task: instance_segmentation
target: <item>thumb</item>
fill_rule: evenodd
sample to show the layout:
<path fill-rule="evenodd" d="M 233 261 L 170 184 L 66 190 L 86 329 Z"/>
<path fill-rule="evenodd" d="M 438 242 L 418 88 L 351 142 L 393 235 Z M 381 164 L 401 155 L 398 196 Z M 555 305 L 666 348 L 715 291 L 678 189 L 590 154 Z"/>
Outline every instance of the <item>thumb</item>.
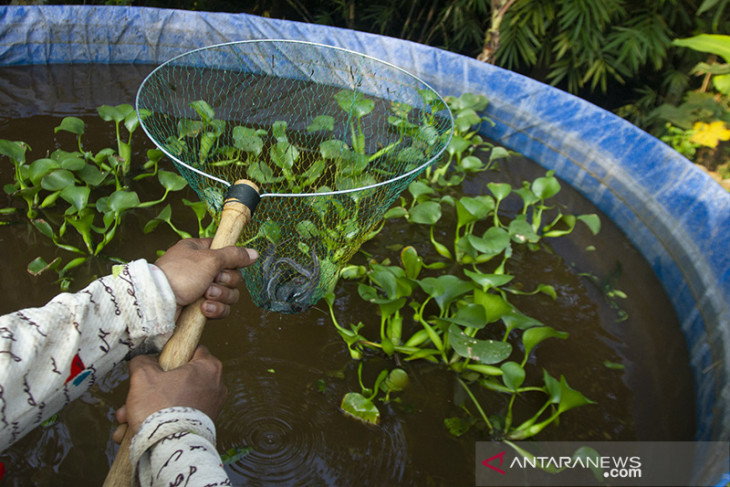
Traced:
<path fill-rule="evenodd" d="M 237 246 L 229 246 L 213 250 L 219 269 L 217 270 L 228 269 L 235 269 L 245 267 L 251 265 L 258 259 L 259 255 L 256 250 Z"/>

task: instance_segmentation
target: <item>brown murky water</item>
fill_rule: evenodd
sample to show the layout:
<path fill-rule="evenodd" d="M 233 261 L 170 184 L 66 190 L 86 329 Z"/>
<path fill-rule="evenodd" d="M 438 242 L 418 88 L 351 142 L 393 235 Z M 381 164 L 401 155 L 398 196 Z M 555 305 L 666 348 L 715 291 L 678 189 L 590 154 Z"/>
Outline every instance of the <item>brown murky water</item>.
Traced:
<path fill-rule="evenodd" d="M 444 429 L 443 418 L 458 414 L 459 389 L 452 377 L 433 365 L 406 365 L 412 380 L 401 401 L 382 408 L 382 425 L 372 428 L 346 418 L 337 409 L 344 393 L 359 390 L 356 369 L 322 305 L 295 316 L 265 312 L 253 306 L 245 290 L 231 317 L 208 325 L 202 340 L 224 363 L 229 399 L 218 422 L 218 450 L 251 447 L 251 453 L 226 467 L 235 485 L 473 485 L 474 443 L 484 439 L 475 431 L 456 439 Z M 570 339 L 543 342 L 532 367 L 547 367 L 553 376 L 565 374 L 571 385 L 599 404 L 568 412 L 559 425 L 544 430 L 539 440 L 692 440 L 694 432 L 694 398 L 686 348 L 669 301 L 645 261 L 613 224 L 604 216 L 601 234 L 594 238 L 581 225 L 572 236 L 551 242 L 553 252 L 523 253 L 515 258 L 518 278 L 528 289 L 540 282 L 554 285 L 559 300 L 540 297 L 513 301 L 521 309 L 553 327 L 570 332 Z M 53 134 L 53 129 L 66 114 L 97 122 L 95 107 L 102 104 L 132 103 L 138 85 L 150 66 L 38 66 L 0 69 L 0 138 L 27 141 L 33 149 L 30 158 L 41 158 L 46 150 L 74 142 L 71 134 Z M 114 451 L 110 438 L 114 409 L 122 404 L 126 391 L 126 370 L 122 366 L 61 413 L 53 426 L 37 429 L 0 455 L 7 471 L 2 485 L 100 485 Z M 27 263 L 40 254 L 48 261 L 57 253 L 53 246 L 26 224 L 0 226 L 2 265 L 0 313 L 42 304 L 59 292 L 51 276 L 31 277 L 26 271 Z M 146 236 L 140 229 L 153 212 L 133 215 L 107 253 L 126 259 L 155 258 L 155 251 L 169 247 L 178 237 L 163 227 Z M 338 315 L 343 324 L 375 313 L 360 301 L 352 281 L 338 284 Z M 529 161 L 515 157 L 488 178 L 516 183 L 545 174 L 543 169 Z M 617 301 L 629 318 L 617 323 L 617 314 L 598 287 L 580 273 L 589 273 L 625 292 L 629 299 Z M 87 127 L 86 143 L 93 151 L 114 144 L 113 125 L 99 123 Z M 597 211 L 566 184 L 557 199 L 574 214 Z M 108 273 L 112 262 L 97 260 L 83 267 L 73 287 L 75 291 L 92 277 Z M 385 363 L 371 358 L 363 371 L 368 384 Z M 138 162 L 150 144 L 139 131 L 133 144 Z M 5 158 L 0 165 L 0 184 L 10 182 L 11 166 Z M 142 201 L 158 197 L 159 188 L 138 186 Z M 487 180 L 471 179 L 464 191 L 478 194 Z M 384 237 L 366 243 L 369 252 L 381 253 Z M 483 393 L 484 406 L 498 408 L 501 400 Z M 403 244 L 417 244 L 421 236 L 397 234 Z M 624 364 L 624 371 L 606 367 L 604 361 Z M 188 231 L 195 231 L 193 217 L 186 221 Z M 185 211 L 179 203 L 174 211 Z"/>

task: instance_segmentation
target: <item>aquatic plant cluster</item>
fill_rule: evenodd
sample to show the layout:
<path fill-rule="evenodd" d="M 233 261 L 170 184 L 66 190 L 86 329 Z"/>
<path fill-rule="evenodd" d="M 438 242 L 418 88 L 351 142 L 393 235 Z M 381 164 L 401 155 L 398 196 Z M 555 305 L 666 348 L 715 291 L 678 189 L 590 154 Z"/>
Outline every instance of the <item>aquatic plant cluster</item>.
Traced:
<path fill-rule="evenodd" d="M 95 257 L 105 257 L 115 262 L 123 262 L 118 257 L 105 256 L 102 252 L 119 232 L 125 215 L 135 209 L 154 207 L 164 204 L 170 192 L 180 191 L 187 186 L 185 180 L 177 173 L 157 168 L 163 152 L 154 149 L 147 151 L 147 161 L 132 175 L 132 136 L 139 126 L 138 115 L 130 104 L 116 106 L 101 105 L 97 110 L 101 119 L 114 124 L 117 144 L 116 148 L 105 147 L 95 153 L 85 147 L 83 138 L 86 128 L 84 121 L 76 117 L 65 117 L 53 131 L 70 133 L 76 136 L 76 146 L 67 150 L 59 148 L 38 159 L 29 160 L 28 154 L 32 149 L 23 141 L 0 140 L 0 154 L 9 158 L 14 167 L 14 182 L 5 185 L 3 189 L 13 200 L 22 202 L 22 208 L 12 204 L 0 210 L 0 214 L 11 219 L 1 224 L 19 223 L 18 217 L 24 210 L 26 219 L 44 236 L 51 240 L 57 248 L 75 256 L 66 262 L 57 256 L 48 263 L 41 255 L 29 264 L 28 271 L 35 276 L 50 269 L 57 273 L 60 286 L 64 290 L 68 289 L 73 279 L 72 270 Z M 155 176 L 164 192 L 158 200 L 141 202 L 137 191 L 130 188 L 132 182 Z M 154 228 L 159 221 L 170 217 L 170 206 L 166 205 L 158 217 L 148 223 L 148 229 Z M 123 139 L 120 126 L 126 129 L 128 137 Z M 182 237 L 190 237 L 189 233 L 177 231 Z"/>
<path fill-rule="evenodd" d="M 539 377 L 529 377 L 526 364 L 540 343 L 551 338 L 567 340 L 568 334 L 525 314 L 510 303 L 510 295 L 543 295 L 556 299 L 556 289 L 543 283 L 528 291 L 512 284 L 516 276 L 510 275 L 510 260 L 518 249 L 539 250 L 546 239 L 569 235 L 579 222 L 597 234 L 601 223 L 596 215 L 570 215 L 549 202 L 562 188 L 551 172 L 517 188 L 505 183 L 487 183 L 480 195 L 466 195 L 462 184 L 473 176 L 492 170 L 497 160 L 510 156 L 508 151 L 483 139 L 477 129 L 490 120 L 479 115 L 488 103 L 483 96 L 468 94 L 447 100 L 454 117 L 455 132 L 439 165 L 432 166 L 408 186 L 407 191 L 385 214 L 386 223 L 366 233 L 367 238 L 404 226 L 410 230 L 397 235 L 426 232 L 426 246 L 394 240 L 397 253 L 390 258 L 346 266 L 339 274 L 344 279 L 357 281 L 358 296 L 378 310 L 381 325 L 374 337 L 369 335 L 363 322 L 342 325 L 336 314 L 334 287 L 324 296 L 333 323 L 358 365 L 359 391 L 346 394 L 340 406 L 345 413 L 367 423 L 378 424 L 380 415 L 376 402 L 396 401 L 410 380 L 401 364 L 414 361 L 436 363 L 452 373 L 472 403 L 462 405 L 464 415 L 444 419 L 447 429 L 458 436 L 475 427 L 485 428 L 494 439 L 520 440 L 537 434 L 569 410 L 593 402 L 568 385 L 566 377 L 555 378 L 545 369 Z M 184 177 L 157 167 L 164 153 L 155 149 L 147 151 L 147 161 L 133 172 L 131 139 L 140 122 L 130 105 L 98 107 L 101 119 L 114 123 L 118 147 L 92 152 L 83 147 L 84 121 L 67 116 L 55 130 L 76 134 L 77 147 L 69 151 L 58 149 L 39 159 L 27 161 L 28 146 L 23 142 L 0 140 L 0 153 L 8 157 L 14 166 L 14 181 L 3 189 L 17 203 L 0 210 L 16 222 L 20 213 L 59 249 L 77 256 L 64 264 L 59 256 L 48 264 L 41 256 L 29 264 L 28 271 L 36 275 L 52 268 L 63 290 L 70 286 L 73 268 L 101 255 L 117 233 L 126 215 L 139 208 L 162 207 L 158 214 L 143 225 L 146 233 L 165 222 L 181 237 L 191 236 L 173 221 L 171 204 L 163 205 L 170 194 L 188 186 Z M 350 148 L 326 138 L 318 141 L 319 158 L 311 159 L 309 168 L 297 175 L 291 171 L 301 154 L 282 122 L 270 128 L 235 127 L 229 155 L 214 164 L 246 167 L 249 177 L 262 184 L 276 184 L 292 192 L 315 184 L 332 150 L 367 165 L 391 151 L 406 162 L 422 159 L 429 142 L 428 123 L 414 124 L 407 120 L 408 107 L 398 107 L 390 122 L 401 135 L 398 140 L 381 148 L 376 157 L 365 157 L 360 120 L 373 110 L 366 97 L 355 100 L 360 108 L 350 128 L 355 146 Z M 222 131 L 211 107 L 201 100 L 192 106 L 202 120 L 178 120 L 178 137 L 167 141 L 169 151 L 183 150 L 181 140 L 196 139 L 201 160 L 222 149 L 215 144 Z M 381 370 L 372 387 L 364 385 L 362 371 L 367 358 L 374 353 L 391 358 L 395 366 Z M 517 418 L 513 412 L 515 399 L 524 394 L 542 395 L 542 405 L 527 418 Z M 142 203 L 133 185 L 139 180 L 155 177 L 164 192 L 159 199 Z M 199 236 L 210 236 L 216 221 L 203 224 L 213 199 L 204 198 L 205 203 L 182 201 L 196 213 Z M 475 387 L 508 397 L 504 411 L 486 412 L 474 393 Z M 303 242 L 306 235 L 326 244 L 328 227 L 301 220 L 295 227 Z M 249 239 L 277 244 L 281 228 L 264 224 Z M 499 210 L 506 197 L 520 197 L 523 206 L 517 215 L 508 218 Z M 332 119 L 318 116 L 307 128 L 309 134 L 332 132 Z M 423 147 L 400 146 L 403 139 L 420 131 Z M 348 185 L 348 178 L 365 174 L 363 169 L 334 179 L 335 186 Z M 307 257 L 313 248 L 305 244 L 297 250 Z M 342 221 L 357 225 L 356 213 Z M 126 127 L 128 139 L 121 138 L 120 126 Z"/>
<path fill-rule="evenodd" d="M 373 353 L 390 356 L 395 364 L 418 361 L 437 363 L 456 374 L 456 379 L 472 402 L 463 406 L 464 415 L 445 419 L 445 426 L 457 437 L 479 423 L 495 439 L 521 440 L 536 435 L 570 409 L 593 403 L 569 385 L 564 375 L 556 378 L 543 368 L 542 377 L 528 377 L 527 361 L 542 341 L 549 339 L 567 339 L 569 335 L 525 314 L 509 302 L 510 295 L 546 295 L 555 300 L 556 289 L 543 283 L 528 291 L 512 284 L 516 276 L 509 274 L 511 257 L 521 248 L 534 252 L 544 245 L 544 239 L 569 235 L 580 221 L 596 234 L 601 224 L 596 214 L 570 215 L 549 202 L 561 189 L 552 172 L 516 188 L 506 183 L 487 183 L 482 195 L 466 195 L 462 185 L 471 176 L 491 170 L 496 160 L 508 156 L 507 150 L 492 145 L 478 134 L 479 125 L 490 121 L 478 115 L 488 103 L 484 97 L 466 94 L 448 101 L 455 116 L 456 133 L 447 149 L 448 157 L 438 167 L 432 167 L 408 186 L 408 194 L 388 211 L 385 231 L 399 225 L 425 228 L 430 247 L 419 252 L 413 243 L 403 241 L 405 235 L 424 235 L 417 229 L 388 233 L 389 248 L 399 248 L 399 252 L 380 261 L 370 258 L 365 265 L 350 265 L 342 271 L 342 278 L 356 280 L 358 295 L 377 309 L 381 322 L 376 337 L 367 333 L 364 322 L 341 324 L 337 316 L 336 297 L 332 292 L 327 298 L 331 319 L 355 360 L 363 360 Z M 384 403 L 406 384 L 401 367 L 381 371 L 372 389 L 360 383 L 363 390 L 345 395 L 341 407 L 346 413 L 365 422 L 378 423 L 377 388 L 385 391 Z M 472 391 L 476 386 L 508 397 L 504 411 L 486 412 Z M 516 418 L 512 411 L 516 398 L 525 394 L 543 395 L 542 405 L 528 418 Z M 500 204 L 510 195 L 518 195 L 523 207 L 512 219 L 500 213 Z M 401 377 L 399 389 L 388 386 L 392 374 Z"/>

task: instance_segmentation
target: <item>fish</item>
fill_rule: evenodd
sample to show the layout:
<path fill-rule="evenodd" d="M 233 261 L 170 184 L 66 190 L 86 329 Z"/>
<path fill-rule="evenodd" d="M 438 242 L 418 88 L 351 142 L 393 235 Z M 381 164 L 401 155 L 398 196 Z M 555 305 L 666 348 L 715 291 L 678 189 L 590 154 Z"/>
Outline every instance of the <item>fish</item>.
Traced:
<path fill-rule="evenodd" d="M 276 257 L 276 246 L 270 245 L 264 253 L 262 263 L 263 299 L 264 297 L 263 307 L 272 311 L 290 314 L 301 312 L 311 307 L 314 294 L 318 288 L 320 280 L 320 262 L 314 248 L 311 249 L 311 264 L 303 265 L 289 257 Z"/>

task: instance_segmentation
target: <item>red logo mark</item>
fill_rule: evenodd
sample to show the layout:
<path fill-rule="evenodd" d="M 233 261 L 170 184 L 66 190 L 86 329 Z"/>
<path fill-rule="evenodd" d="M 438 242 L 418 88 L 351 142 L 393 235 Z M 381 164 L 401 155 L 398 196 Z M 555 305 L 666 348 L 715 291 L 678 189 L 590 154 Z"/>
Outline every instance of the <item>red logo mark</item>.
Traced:
<path fill-rule="evenodd" d="M 504 451 L 495 455 L 483 461 L 482 464 L 483 465 L 503 475 L 506 475 L 506 472 L 503 470 L 490 464 L 491 461 L 497 458 L 499 459 L 499 466 L 501 467 L 503 463 L 504 457 L 506 451 Z"/>

